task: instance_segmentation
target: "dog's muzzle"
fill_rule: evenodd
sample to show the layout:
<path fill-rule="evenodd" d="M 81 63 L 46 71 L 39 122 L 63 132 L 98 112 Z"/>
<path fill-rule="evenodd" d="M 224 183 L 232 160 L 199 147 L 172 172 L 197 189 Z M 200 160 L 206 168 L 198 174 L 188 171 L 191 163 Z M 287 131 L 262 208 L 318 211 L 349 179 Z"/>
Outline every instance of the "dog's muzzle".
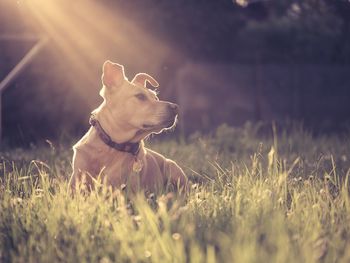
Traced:
<path fill-rule="evenodd" d="M 150 130 L 160 128 L 169 128 L 173 126 L 176 121 L 177 116 L 178 114 L 178 110 L 179 108 L 177 104 L 172 103 L 168 102 L 166 106 L 164 117 L 161 119 L 159 123 L 155 124 L 144 124 L 143 123 L 142 128 L 146 130 Z"/>
<path fill-rule="evenodd" d="M 176 120 L 176 118 L 178 114 L 178 105 L 173 103 L 169 103 L 167 112 L 168 112 L 167 116 L 163 124 L 165 128 L 169 128 L 173 125 Z"/>

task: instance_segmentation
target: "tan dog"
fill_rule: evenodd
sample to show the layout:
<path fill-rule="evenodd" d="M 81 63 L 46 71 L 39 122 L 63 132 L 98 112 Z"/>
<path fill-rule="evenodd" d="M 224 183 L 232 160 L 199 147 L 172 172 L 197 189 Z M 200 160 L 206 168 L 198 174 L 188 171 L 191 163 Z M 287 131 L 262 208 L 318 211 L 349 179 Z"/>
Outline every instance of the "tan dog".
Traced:
<path fill-rule="evenodd" d="M 81 140 L 74 145 L 72 185 L 75 186 L 77 182 L 84 181 L 87 185 L 91 185 L 93 179 L 101 174 L 108 184 L 117 187 L 124 184 L 134 191 L 139 187 L 152 191 L 161 189 L 170 184 L 176 187 L 186 185 L 187 180 L 183 171 L 176 163 L 153 151 L 144 147 L 143 139 L 152 133 L 159 133 L 166 129 L 169 129 L 175 125 L 178 111 L 178 106 L 172 103 L 158 100 L 155 92 L 146 88 L 147 81 L 154 87 L 159 87 L 158 82 L 146 73 L 138 73 L 130 83 L 124 75 L 124 66 L 108 61 L 103 64 L 102 86 L 100 93 L 104 100 L 102 104 L 92 112 L 90 121 L 91 127 Z"/>

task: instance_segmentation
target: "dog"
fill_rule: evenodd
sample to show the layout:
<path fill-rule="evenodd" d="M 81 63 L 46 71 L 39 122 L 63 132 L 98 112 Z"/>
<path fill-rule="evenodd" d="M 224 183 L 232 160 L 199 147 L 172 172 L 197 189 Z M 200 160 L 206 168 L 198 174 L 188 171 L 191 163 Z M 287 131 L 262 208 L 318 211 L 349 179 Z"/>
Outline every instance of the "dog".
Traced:
<path fill-rule="evenodd" d="M 102 104 L 92 112 L 90 120 L 91 126 L 87 132 L 73 147 L 72 174 L 71 183 L 74 190 L 80 184 L 91 187 L 98 176 L 102 177 L 104 182 L 113 187 L 127 187 L 134 191 L 141 189 L 153 191 L 161 190 L 170 185 L 174 189 L 185 188 L 188 182 L 186 175 L 176 162 L 166 158 L 160 154 L 145 147 L 143 140 L 152 133 L 157 134 L 172 128 L 176 125 L 178 113 L 178 105 L 170 102 L 159 100 L 156 92 L 145 87 L 148 81 L 155 89 L 160 85 L 153 77 L 145 73 L 138 73 L 130 83 L 126 77 L 124 71 L 124 66 L 107 60 L 103 65 L 102 84 L 100 95 L 103 99 Z"/>

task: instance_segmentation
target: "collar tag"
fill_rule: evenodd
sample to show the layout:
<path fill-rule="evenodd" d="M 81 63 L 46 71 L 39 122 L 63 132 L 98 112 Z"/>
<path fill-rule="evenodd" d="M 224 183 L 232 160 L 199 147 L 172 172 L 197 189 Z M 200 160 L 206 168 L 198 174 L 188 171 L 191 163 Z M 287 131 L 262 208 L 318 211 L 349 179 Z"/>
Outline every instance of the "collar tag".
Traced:
<path fill-rule="evenodd" d="M 133 163 L 133 167 L 132 165 L 133 172 L 137 173 L 141 172 L 142 168 L 143 168 L 143 164 L 142 161 L 136 158 L 135 159 Z"/>

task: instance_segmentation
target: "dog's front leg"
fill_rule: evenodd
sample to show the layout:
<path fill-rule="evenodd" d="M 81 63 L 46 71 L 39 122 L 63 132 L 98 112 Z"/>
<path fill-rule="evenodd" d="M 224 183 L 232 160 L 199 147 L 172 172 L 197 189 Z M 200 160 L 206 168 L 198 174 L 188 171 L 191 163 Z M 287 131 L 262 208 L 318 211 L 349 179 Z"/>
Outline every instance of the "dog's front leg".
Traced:
<path fill-rule="evenodd" d="M 178 190 L 179 190 L 182 188 L 184 190 L 186 190 L 189 185 L 189 182 L 185 174 L 181 168 L 177 165 L 177 163 L 171 160 L 167 159 L 165 163 L 166 174 L 168 177 L 169 182 Z"/>
<path fill-rule="evenodd" d="M 90 187 L 92 182 L 92 181 L 89 174 L 89 161 L 90 163 L 88 156 L 83 152 L 77 151 L 79 150 L 74 149 L 73 159 L 72 162 L 72 166 L 73 170 L 70 181 L 70 185 L 73 191 L 77 190 L 78 185 Z"/>

